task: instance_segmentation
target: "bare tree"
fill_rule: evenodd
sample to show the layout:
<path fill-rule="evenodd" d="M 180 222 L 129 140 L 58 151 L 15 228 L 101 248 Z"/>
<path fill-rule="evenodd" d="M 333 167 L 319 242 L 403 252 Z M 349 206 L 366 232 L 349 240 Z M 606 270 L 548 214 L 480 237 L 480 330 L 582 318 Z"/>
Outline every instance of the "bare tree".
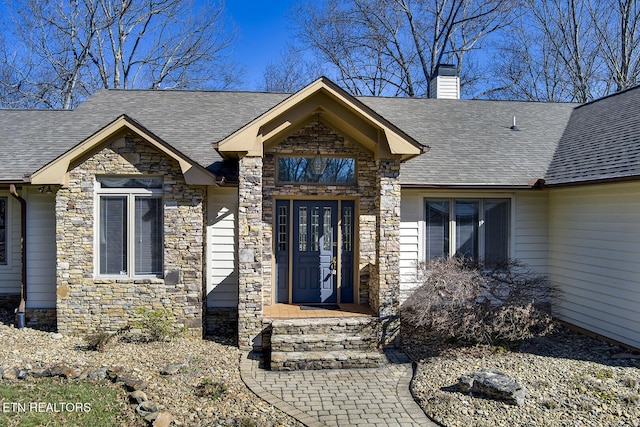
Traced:
<path fill-rule="evenodd" d="M 614 88 L 617 92 L 636 85 L 640 82 L 640 12 L 637 0 L 596 0 L 591 5 L 590 16 L 592 25 L 595 29 L 601 44 L 601 55 L 608 71 L 607 88 Z"/>
<path fill-rule="evenodd" d="M 511 18 L 510 8 L 515 3 L 502 0 L 329 0 L 327 2 L 302 5 L 294 11 L 293 18 L 299 30 L 299 41 L 335 70 L 336 79 L 353 94 L 361 95 L 426 96 L 429 92 L 429 84 L 439 63 L 454 63 L 462 73 L 462 85 L 470 81 L 463 65 L 468 55 L 472 55 L 483 39 L 508 23 Z"/>
<path fill-rule="evenodd" d="M 227 87 L 237 81 L 238 71 L 225 55 L 234 40 L 233 32 L 226 28 L 223 4 L 207 3 L 196 10 L 192 1 L 172 0 L 49 0 L 16 0 L 10 5 L 14 21 L 3 27 L 5 38 L 11 38 L 11 51 L 8 42 L 4 44 L 3 57 L 14 59 L 5 66 L 21 82 L 2 80 L 1 84 L 18 96 L 17 106 L 34 106 L 50 108 L 71 108 L 89 94 L 101 88 L 176 88 Z"/>
<path fill-rule="evenodd" d="M 263 73 L 263 78 L 262 89 L 268 92 L 273 92 L 292 93 L 299 90 L 316 78 L 322 74 L 322 66 L 315 62 L 305 59 L 304 54 L 299 49 L 292 45 L 288 45 L 280 54 L 278 60 L 267 65 Z"/>
<path fill-rule="evenodd" d="M 517 23 L 512 26 L 495 59 L 495 79 L 499 84 L 491 88 L 489 96 L 513 99 L 586 102 L 638 84 L 640 77 L 640 13 L 636 0 L 528 0 Z"/>

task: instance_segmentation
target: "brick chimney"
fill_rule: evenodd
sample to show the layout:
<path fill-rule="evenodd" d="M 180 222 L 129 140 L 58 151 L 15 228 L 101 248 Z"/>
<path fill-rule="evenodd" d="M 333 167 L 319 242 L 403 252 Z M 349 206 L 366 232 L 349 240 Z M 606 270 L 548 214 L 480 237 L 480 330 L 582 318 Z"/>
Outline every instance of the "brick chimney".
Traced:
<path fill-rule="evenodd" d="M 457 70 L 455 65 L 449 64 L 439 64 L 436 68 L 435 74 L 430 84 L 430 98 L 445 99 L 460 99 L 460 81 Z"/>

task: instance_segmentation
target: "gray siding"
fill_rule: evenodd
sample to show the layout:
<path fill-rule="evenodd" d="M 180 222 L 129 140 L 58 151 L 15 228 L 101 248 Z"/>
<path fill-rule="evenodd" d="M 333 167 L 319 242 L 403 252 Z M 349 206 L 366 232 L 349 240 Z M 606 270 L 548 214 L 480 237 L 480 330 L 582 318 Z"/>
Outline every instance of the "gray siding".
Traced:
<path fill-rule="evenodd" d="M 0 294 L 20 295 L 21 277 L 20 226 L 20 204 L 12 197 L 8 191 L 0 191 L 0 197 L 6 197 L 8 202 L 7 245 L 7 265 L 0 265 Z"/>
<path fill-rule="evenodd" d="M 555 189 L 550 192 L 550 273 L 552 281 L 561 288 L 561 293 L 554 306 L 554 314 L 568 322 L 610 338 L 640 348 L 640 244 L 640 182 L 602 185 Z"/>
<path fill-rule="evenodd" d="M 236 254 L 237 253 L 236 224 L 238 199 L 237 194 L 237 188 L 215 188 L 211 187 L 208 192 L 207 251 L 207 306 L 212 307 L 237 307 L 238 299 L 238 274 Z"/>
<path fill-rule="evenodd" d="M 28 246 L 27 263 L 28 291 L 27 308 L 56 308 L 56 242 L 55 219 L 55 194 L 39 193 L 35 188 L 31 188 L 26 197 L 27 203 L 27 242 Z"/>

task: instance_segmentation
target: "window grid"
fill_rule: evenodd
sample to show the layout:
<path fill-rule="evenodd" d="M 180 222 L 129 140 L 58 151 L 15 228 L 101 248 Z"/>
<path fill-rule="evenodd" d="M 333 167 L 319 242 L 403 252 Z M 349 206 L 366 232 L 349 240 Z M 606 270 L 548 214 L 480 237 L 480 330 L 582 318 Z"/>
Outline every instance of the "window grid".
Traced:
<path fill-rule="evenodd" d="M 352 225 L 352 207 L 345 207 L 343 215 L 343 251 L 352 251 L 352 232 L 353 234 Z"/>
<path fill-rule="evenodd" d="M 311 213 L 311 251 L 319 251 L 319 207 L 313 207 Z"/>
<path fill-rule="evenodd" d="M 162 178 L 148 177 L 124 177 L 97 177 L 97 184 L 99 221 L 96 225 L 97 250 L 96 259 L 96 271 L 98 275 L 134 277 L 159 276 L 163 271 L 163 254 L 164 250 L 163 239 L 164 232 L 163 225 Z"/>
<path fill-rule="evenodd" d="M 298 232 L 299 240 L 299 252 L 303 252 L 307 251 L 307 207 L 299 207 L 299 228 Z"/>
<path fill-rule="evenodd" d="M 287 223 L 286 206 L 280 206 L 278 216 L 278 251 L 287 251 Z"/>
<path fill-rule="evenodd" d="M 332 242 L 332 237 L 333 231 L 331 225 L 332 209 L 329 207 L 324 207 L 323 222 L 323 251 L 327 252 L 332 250 L 331 246 Z"/>

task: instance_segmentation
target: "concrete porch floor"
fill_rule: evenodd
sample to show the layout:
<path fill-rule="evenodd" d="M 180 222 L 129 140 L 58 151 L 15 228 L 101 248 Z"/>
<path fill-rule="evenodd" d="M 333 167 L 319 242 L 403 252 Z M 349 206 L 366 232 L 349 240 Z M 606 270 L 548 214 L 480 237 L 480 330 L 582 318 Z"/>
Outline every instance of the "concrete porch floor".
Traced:
<path fill-rule="evenodd" d="M 263 307 L 263 312 L 264 318 L 276 319 L 277 318 L 315 318 L 338 317 L 356 317 L 375 316 L 375 313 L 368 306 L 355 304 L 339 304 L 340 310 L 318 308 L 310 309 L 303 309 L 304 304 L 284 304 L 280 303 Z"/>

